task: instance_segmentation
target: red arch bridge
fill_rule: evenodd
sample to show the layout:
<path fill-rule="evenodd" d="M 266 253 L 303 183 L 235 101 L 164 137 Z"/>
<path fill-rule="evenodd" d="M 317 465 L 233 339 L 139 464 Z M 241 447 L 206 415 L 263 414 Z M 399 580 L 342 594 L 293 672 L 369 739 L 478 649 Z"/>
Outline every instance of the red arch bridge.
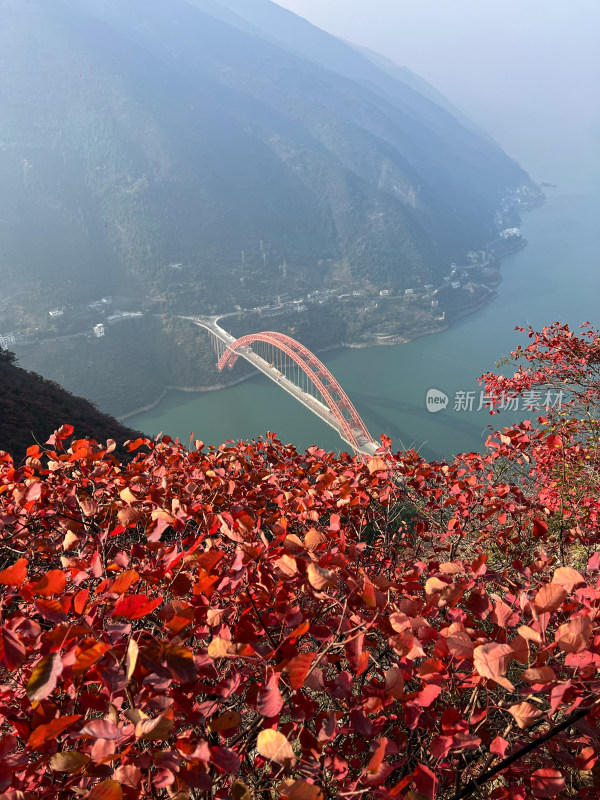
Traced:
<path fill-rule="evenodd" d="M 208 318 L 193 318 L 194 323 L 208 330 L 219 359 L 218 366 L 220 370 L 233 367 L 239 357 L 244 358 L 338 432 L 341 438 L 358 453 L 371 456 L 380 446 L 372 437 L 354 406 L 338 382 L 324 364 L 307 348 L 292 338 L 281 333 L 268 331 L 244 336 L 237 340 L 217 324 L 219 317 Z"/>

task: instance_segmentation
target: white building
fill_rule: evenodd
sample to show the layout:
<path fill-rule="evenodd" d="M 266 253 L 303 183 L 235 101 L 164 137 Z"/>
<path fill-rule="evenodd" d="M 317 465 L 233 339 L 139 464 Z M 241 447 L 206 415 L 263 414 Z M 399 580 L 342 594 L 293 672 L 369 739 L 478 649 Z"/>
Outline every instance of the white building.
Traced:
<path fill-rule="evenodd" d="M 16 343 L 16 335 L 12 333 L 8 333 L 4 335 L 0 335 L 0 347 L 5 348 Z"/>
<path fill-rule="evenodd" d="M 56 318 L 61 316 L 64 315 L 64 310 L 59 309 L 55 309 L 50 311 L 49 312 L 49 316 L 53 318 Z"/>
<path fill-rule="evenodd" d="M 98 338 L 102 338 L 105 334 L 105 329 L 103 324 L 97 324 L 93 329 L 94 335 Z"/>

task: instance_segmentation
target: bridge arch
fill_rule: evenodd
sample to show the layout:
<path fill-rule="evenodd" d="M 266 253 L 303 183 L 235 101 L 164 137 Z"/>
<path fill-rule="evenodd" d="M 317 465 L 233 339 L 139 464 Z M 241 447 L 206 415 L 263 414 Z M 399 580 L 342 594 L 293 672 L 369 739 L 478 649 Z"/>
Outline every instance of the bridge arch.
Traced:
<path fill-rule="evenodd" d="M 295 363 L 298 367 L 314 385 L 325 401 L 327 407 L 343 433 L 343 438 L 357 451 L 361 451 L 367 443 L 372 443 L 373 439 L 357 411 L 341 386 L 324 364 L 306 347 L 289 336 L 278 332 L 267 331 L 241 337 L 230 344 L 219 360 L 218 367 L 220 371 L 227 367 L 232 368 L 240 355 L 240 350 L 258 342 L 270 345 L 280 351 Z"/>

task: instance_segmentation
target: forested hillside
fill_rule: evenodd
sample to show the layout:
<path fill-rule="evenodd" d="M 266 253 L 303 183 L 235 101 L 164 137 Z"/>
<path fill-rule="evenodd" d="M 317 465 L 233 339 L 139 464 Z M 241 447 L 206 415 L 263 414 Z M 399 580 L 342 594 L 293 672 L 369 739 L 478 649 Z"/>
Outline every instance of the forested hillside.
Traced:
<path fill-rule="evenodd" d="M 87 400 L 71 395 L 54 382 L 20 368 L 15 364 L 13 354 L 0 348 L 0 450 L 9 452 L 17 462 L 24 458 L 28 448 L 46 441 L 51 432 L 60 428 L 66 422 L 76 426 L 79 435 L 103 440 L 111 439 L 120 444 L 136 435 L 134 431 L 120 424 L 113 418 L 100 412 Z"/>
<path fill-rule="evenodd" d="M 0 271 L 6 301 L 0 309 L 6 327 L 23 326 L 65 302 L 89 301 L 106 294 L 203 311 L 235 302 L 248 308 L 279 291 L 311 288 L 325 282 L 391 284 L 401 288 L 441 277 L 450 263 L 494 237 L 493 215 L 506 191 L 530 182 L 528 176 L 489 139 L 458 119 L 447 104 L 437 104 L 435 93 L 406 71 L 387 68 L 269 2 L 117 0 L 0 0 L 0 30 L 2 117 L 0 128 L 0 178 L 5 189 L 0 200 Z M 170 264 L 183 264 L 186 273 L 174 272 Z"/>

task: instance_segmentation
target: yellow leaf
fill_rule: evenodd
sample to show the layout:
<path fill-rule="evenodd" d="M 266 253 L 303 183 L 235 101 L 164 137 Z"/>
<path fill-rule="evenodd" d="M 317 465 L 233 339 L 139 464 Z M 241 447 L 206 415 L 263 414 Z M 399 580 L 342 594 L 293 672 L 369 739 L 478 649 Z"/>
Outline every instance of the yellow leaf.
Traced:
<path fill-rule="evenodd" d="M 286 737 L 281 732 L 271 729 L 265 729 L 260 732 L 257 739 L 257 747 L 259 754 L 268 760 L 273 761 L 283 766 L 295 760 L 294 753 L 290 744 Z"/>

